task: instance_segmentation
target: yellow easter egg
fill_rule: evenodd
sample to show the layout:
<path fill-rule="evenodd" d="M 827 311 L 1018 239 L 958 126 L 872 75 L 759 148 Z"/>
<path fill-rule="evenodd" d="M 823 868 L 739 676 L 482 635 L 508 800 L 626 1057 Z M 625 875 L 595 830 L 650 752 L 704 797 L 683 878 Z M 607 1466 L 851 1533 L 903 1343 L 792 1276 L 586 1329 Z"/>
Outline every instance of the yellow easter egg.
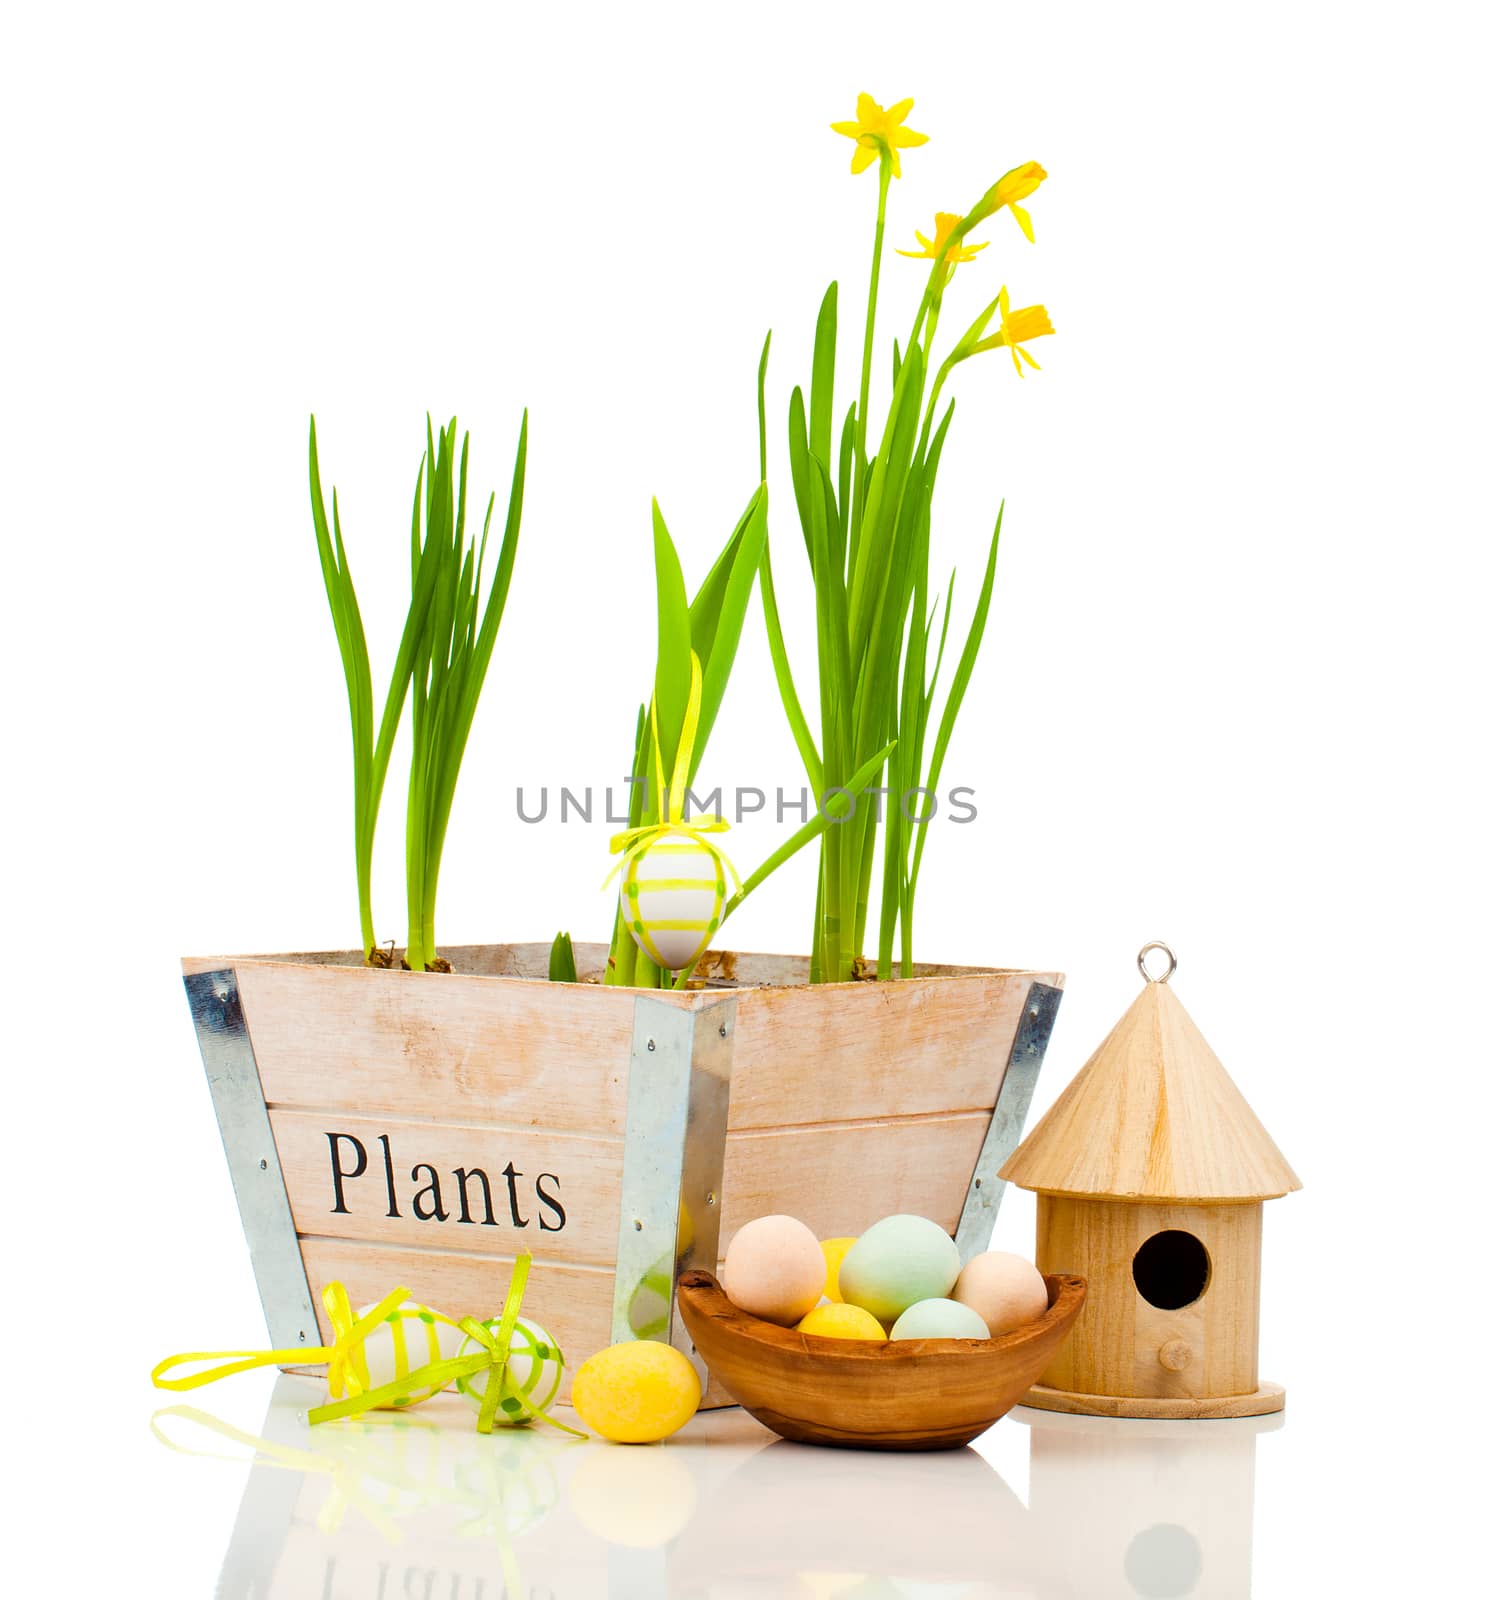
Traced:
<path fill-rule="evenodd" d="M 842 1298 L 839 1282 L 839 1274 L 840 1266 L 845 1256 L 856 1242 L 855 1238 L 837 1237 L 821 1241 L 821 1247 L 825 1257 L 827 1268 L 827 1275 L 823 1293 L 826 1299 L 839 1302 Z"/>
<path fill-rule="evenodd" d="M 691 965 L 703 952 L 719 926 L 726 895 L 723 863 L 706 840 L 680 831 L 670 831 L 639 849 L 626 863 L 620 887 L 621 915 L 630 934 L 650 958 L 665 969 L 681 970 Z"/>
<path fill-rule="evenodd" d="M 664 1439 L 683 1427 L 694 1415 L 701 1401 L 701 1385 L 694 1367 L 676 1348 L 655 1341 L 643 1340 L 613 1345 L 584 1361 L 574 1376 L 571 1403 L 584 1422 L 603 1437 L 619 1443 L 648 1443 Z"/>
<path fill-rule="evenodd" d="M 799 1332 L 828 1338 L 882 1342 L 888 1338 L 885 1330 L 875 1317 L 860 1307 L 842 1303 L 832 1303 L 819 1306 L 807 1314 L 797 1326 Z"/>

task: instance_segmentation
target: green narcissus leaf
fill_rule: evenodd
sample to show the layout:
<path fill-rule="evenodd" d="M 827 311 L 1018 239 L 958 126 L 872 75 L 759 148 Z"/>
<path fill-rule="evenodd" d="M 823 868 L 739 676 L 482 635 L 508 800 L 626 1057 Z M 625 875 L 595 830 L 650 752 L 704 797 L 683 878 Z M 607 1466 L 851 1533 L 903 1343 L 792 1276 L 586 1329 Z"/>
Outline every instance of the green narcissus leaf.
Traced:
<path fill-rule="evenodd" d="M 658 624 L 658 644 L 654 691 L 654 703 L 660 743 L 660 752 L 667 781 L 672 771 L 690 692 L 692 647 L 689 612 L 683 570 L 657 501 L 652 503 L 653 536 Z"/>
<path fill-rule="evenodd" d="M 553 940 L 549 958 L 549 981 L 572 983 L 577 982 L 577 975 L 572 940 L 569 932 L 559 932 Z"/>

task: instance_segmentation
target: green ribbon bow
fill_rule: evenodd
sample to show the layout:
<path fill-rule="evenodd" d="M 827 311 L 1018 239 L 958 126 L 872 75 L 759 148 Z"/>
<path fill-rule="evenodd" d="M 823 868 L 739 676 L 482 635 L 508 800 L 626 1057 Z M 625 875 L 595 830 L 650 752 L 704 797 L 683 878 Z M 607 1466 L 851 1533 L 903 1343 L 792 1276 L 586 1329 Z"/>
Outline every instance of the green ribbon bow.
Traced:
<path fill-rule="evenodd" d="M 580 1438 L 586 1435 L 555 1420 L 535 1402 L 529 1390 L 516 1383 L 508 1371 L 510 1347 L 532 1262 L 531 1253 L 525 1252 L 516 1259 L 511 1285 L 495 1331 L 473 1317 L 462 1318 L 456 1325 L 481 1348 L 473 1352 L 434 1362 L 379 1387 L 309 1410 L 308 1421 L 313 1425 L 396 1403 L 402 1397 L 423 1387 L 441 1389 L 451 1382 L 483 1373 L 488 1374 L 477 1423 L 479 1433 L 492 1433 L 502 1400 L 509 1396 L 516 1398 L 524 1408 L 549 1425 Z"/>

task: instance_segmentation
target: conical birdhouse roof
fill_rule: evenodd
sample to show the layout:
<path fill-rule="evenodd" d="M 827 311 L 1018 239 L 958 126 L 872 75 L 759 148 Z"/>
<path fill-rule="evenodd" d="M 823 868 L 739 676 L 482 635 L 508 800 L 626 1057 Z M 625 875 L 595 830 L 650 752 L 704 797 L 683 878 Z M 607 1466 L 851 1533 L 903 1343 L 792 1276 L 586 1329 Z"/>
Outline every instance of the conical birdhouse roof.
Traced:
<path fill-rule="evenodd" d="M 1149 980 L 1131 1007 L 1031 1133 L 1000 1170 L 1000 1176 L 1030 1190 L 1122 1200 L 1197 1203 L 1241 1202 L 1274 1198 L 1302 1187 L 1299 1180 L 1166 982 Z"/>

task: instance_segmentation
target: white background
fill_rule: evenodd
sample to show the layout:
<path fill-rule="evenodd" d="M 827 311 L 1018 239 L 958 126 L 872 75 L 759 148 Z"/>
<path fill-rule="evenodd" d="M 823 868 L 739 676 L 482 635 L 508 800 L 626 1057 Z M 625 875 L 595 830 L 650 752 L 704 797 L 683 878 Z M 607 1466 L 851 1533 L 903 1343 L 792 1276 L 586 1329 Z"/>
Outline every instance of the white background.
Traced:
<path fill-rule="evenodd" d="M 504 494 L 522 405 L 532 414 L 527 511 L 514 590 L 457 799 L 439 906 L 441 942 L 607 936 L 606 829 L 518 825 L 514 786 L 618 782 L 653 658 L 648 496 L 659 495 L 694 588 L 754 486 L 753 370 L 771 326 L 775 460 L 823 285 L 840 276 L 844 353 L 858 341 L 874 194 L 827 123 L 853 115 L 856 91 L 918 98 L 910 123 L 932 135 L 893 186 L 887 238 L 898 245 L 1024 159 L 1045 164 L 1033 249 L 1002 213 L 952 288 L 947 338 L 1006 282 L 1016 303 L 1046 302 L 1058 330 L 1023 383 L 998 353 L 965 367 L 934 517 L 937 565 L 977 574 L 997 500 L 1008 509 L 988 638 L 945 777 L 978 788 L 980 820 L 932 835 L 917 923 L 920 958 L 1063 968 L 1069 988 L 1037 1106 L 1043 1110 L 1135 994 L 1138 945 L 1159 936 L 1178 950 L 1180 994 L 1307 1184 L 1267 1214 L 1263 1371 L 1291 1388 L 1290 1427 L 1264 1445 L 1254 1592 L 1394 1593 L 1409 1565 L 1453 1593 L 1464 1465 L 1454 1466 L 1478 1330 L 1480 541 L 1479 37 L 1473 8 L 1433 5 L 1059 6 L 10 7 L 1 37 L 4 648 L 8 705 L 5 1206 L 9 1296 L 45 1316 L 25 1379 L 76 1482 L 50 1478 L 38 1527 L 100 1531 L 70 1562 L 111 1561 L 108 1534 L 153 1540 L 158 1593 L 205 1592 L 234 1499 L 149 1446 L 147 1367 L 169 1348 L 257 1343 L 262 1323 L 177 973 L 180 954 L 343 947 L 357 939 L 344 693 L 309 523 L 304 446 L 311 409 L 340 505 L 380 686 L 395 646 L 424 409 L 473 428 L 473 484 Z M 719 783 L 801 784 L 755 606 L 704 777 Z M 753 949 L 806 949 L 813 872 L 801 861 L 740 914 L 727 942 Z M 811 657 L 807 574 L 783 476 L 773 524 L 782 603 L 801 678 Z M 400 937 L 400 774 L 391 779 L 377 865 L 379 928 Z M 906 327 L 925 265 L 887 257 L 881 326 Z M 1013 1197 L 998 1242 L 1031 1252 L 1031 1207 Z M 745 871 L 777 837 L 753 823 L 728 840 Z"/>

